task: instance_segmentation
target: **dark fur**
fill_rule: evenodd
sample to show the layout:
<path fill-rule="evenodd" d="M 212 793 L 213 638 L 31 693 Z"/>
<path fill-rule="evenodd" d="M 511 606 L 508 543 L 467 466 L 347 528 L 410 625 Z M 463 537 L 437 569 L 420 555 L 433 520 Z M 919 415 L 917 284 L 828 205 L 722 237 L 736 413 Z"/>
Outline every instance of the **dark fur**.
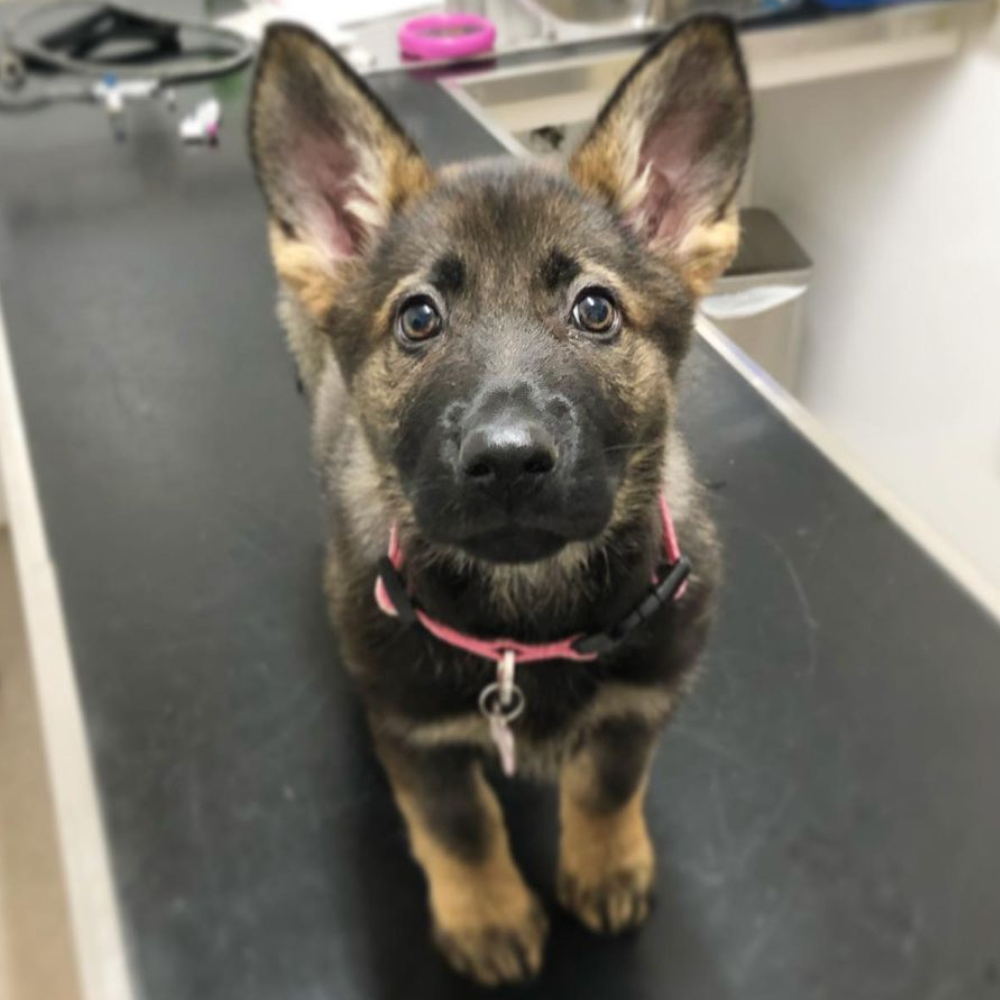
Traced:
<path fill-rule="evenodd" d="M 717 565 L 715 535 L 674 425 L 675 382 L 690 342 L 695 299 L 735 250 L 733 199 L 745 161 L 750 118 L 746 81 L 730 25 L 715 18 L 692 20 L 652 49 L 620 86 L 565 175 L 508 160 L 432 175 L 397 124 L 337 56 L 300 28 L 270 31 L 256 78 L 251 126 L 255 164 L 272 216 L 272 247 L 282 284 L 282 318 L 314 408 L 316 452 L 326 496 L 329 551 L 326 583 L 333 619 L 430 886 L 438 941 L 453 964 L 486 983 L 513 980 L 538 971 L 545 924 L 512 864 L 495 801 L 478 772 L 492 754 L 476 700 L 496 668 L 381 614 L 372 597 L 377 562 L 395 522 L 405 543 L 407 580 L 427 612 L 470 634 L 540 641 L 606 629 L 633 608 L 647 589 L 662 550 L 656 496 L 665 490 L 693 573 L 687 591 L 614 652 L 592 663 L 552 662 L 518 669 L 528 709 L 516 725 L 521 765 L 529 773 L 563 775 L 563 858 L 559 892 L 564 903 L 595 929 L 617 930 L 641 921 L 648 908 L 653 859 L 641 818 L 641 797 L 654 738 L 683 690 L 707 632 Z M 527 528 L 502 540 L 502 551 L 476 548 L 492 513 L 456 487 L 447 464 L 468 414 L 482 407 L 500 368 L 505 392 L 542 413 L 573 461 L 563 479 L 549 478 L 533 519 L 545 527 L 538 542 Z M 624 314 L 624 332 L 611 344 L 596 344 L 569 323 L 573 289 L 583 282 L 613 289 Z M 446 318 L 448 335 L 405 349 L 392 333 L 401 301 L 414 292 L 431 297 Z M 663 156 L 665 166 L 638 200 L 631 188 L 647 156 Z M 674 127 L 695 165 L 678 171 L 669 141 Z"/>

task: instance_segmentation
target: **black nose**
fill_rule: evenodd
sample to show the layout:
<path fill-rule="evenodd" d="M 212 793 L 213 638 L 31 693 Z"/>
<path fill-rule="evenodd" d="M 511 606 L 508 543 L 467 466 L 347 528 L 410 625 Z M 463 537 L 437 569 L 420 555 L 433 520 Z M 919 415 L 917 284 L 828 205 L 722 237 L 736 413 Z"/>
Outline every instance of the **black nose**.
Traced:
<path fill-rule="evenodd" d="M 465 477 L 483 487 L 498 487 L 507 490 L 512 488 L 525 489 L 539 485 L 555 468 L 558 456 L 555 442 L 542 424 L 537 420 L 508 413 L 496 417 L 471 429 L 462 442 L 459 454 L 460 468 Z"/>

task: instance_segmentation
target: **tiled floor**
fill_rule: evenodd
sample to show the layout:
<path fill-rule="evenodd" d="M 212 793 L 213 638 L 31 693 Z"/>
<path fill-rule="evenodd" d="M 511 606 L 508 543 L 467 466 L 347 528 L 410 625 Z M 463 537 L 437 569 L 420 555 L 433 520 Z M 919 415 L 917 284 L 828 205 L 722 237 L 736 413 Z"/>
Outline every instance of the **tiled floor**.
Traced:
<path fill-rule="evenodd" d="M 63 888 L 59 874 L 52 808 L 47 785 L 43 751 L 12 560 L 11 544 L 7 530 L 0 526 L 0 1000 L 78 1000 Z"/>

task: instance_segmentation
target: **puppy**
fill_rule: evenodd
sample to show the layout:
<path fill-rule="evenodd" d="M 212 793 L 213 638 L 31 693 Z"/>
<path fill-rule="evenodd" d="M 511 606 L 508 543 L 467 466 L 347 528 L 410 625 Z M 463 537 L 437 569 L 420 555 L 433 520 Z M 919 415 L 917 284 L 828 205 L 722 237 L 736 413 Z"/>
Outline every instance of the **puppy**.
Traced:
<path fill-rule="evenodd" d="M 621 82 L 564 170 L 509 158 L 434 172 L 393 118 L 341 59 L 312 34 L 291 25 L 270 29 L 259 59 L 251 110 L 252 155 L 269 212 L 271 249 L 281 288 L 279 313 L 313 410 L 315 450 L 325 495 L 328 548 L 326 591 L 342 652 L 366 705 L 374 738 L 427 883 L 435 941 L 453 967 L 488 985 L 525 979 L 540 970 L 547 926 L 543 911 L 512 860 L 501 812 L 483 767 L 555 778 L 560 790 L 559 902 L 595 932 L 617 933 L 641 924 L 649 911 L 655 858 L 642 811 L 651 751 L 688 680 L 708 629 L 717 561 L 715 535 L 674 422 L 677 386 L 697 301 L 733 257 L 738 239 L 735 197 L 748 155 L 752 105 L 734 30 L 724 18 L 699 17 L 681 25 L 651 48 Z"/>

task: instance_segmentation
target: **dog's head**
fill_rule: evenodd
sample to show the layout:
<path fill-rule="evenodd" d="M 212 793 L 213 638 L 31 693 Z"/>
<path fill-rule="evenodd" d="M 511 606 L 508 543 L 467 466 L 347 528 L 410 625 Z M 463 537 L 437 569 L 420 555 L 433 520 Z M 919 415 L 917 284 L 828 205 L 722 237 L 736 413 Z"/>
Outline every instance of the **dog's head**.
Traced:
<path fill-rule="evenodd" d="M 571 542 L 597 539 L 616 521 L 649 506 L 658 491 L 678 365 L 690 340 L 694 304 L 735 253 L 738 235 L 734 201 L 749 149 L 751 110 L 746 78 L 732 27 L 722 18 L 690 20 L 654 46 L 623 80 L 564 172 L 512 160 L 434 172 L 362 82 L 320 41 L 298 28 L 271 29 L 260 57 L 250 121 L 254 159 L 270 210 L 272 250 L 281 281 L 316 331 L 329 338 L 385 489 L 426 539 L 493 562 L 528 562 L 551 556 Z"/>

